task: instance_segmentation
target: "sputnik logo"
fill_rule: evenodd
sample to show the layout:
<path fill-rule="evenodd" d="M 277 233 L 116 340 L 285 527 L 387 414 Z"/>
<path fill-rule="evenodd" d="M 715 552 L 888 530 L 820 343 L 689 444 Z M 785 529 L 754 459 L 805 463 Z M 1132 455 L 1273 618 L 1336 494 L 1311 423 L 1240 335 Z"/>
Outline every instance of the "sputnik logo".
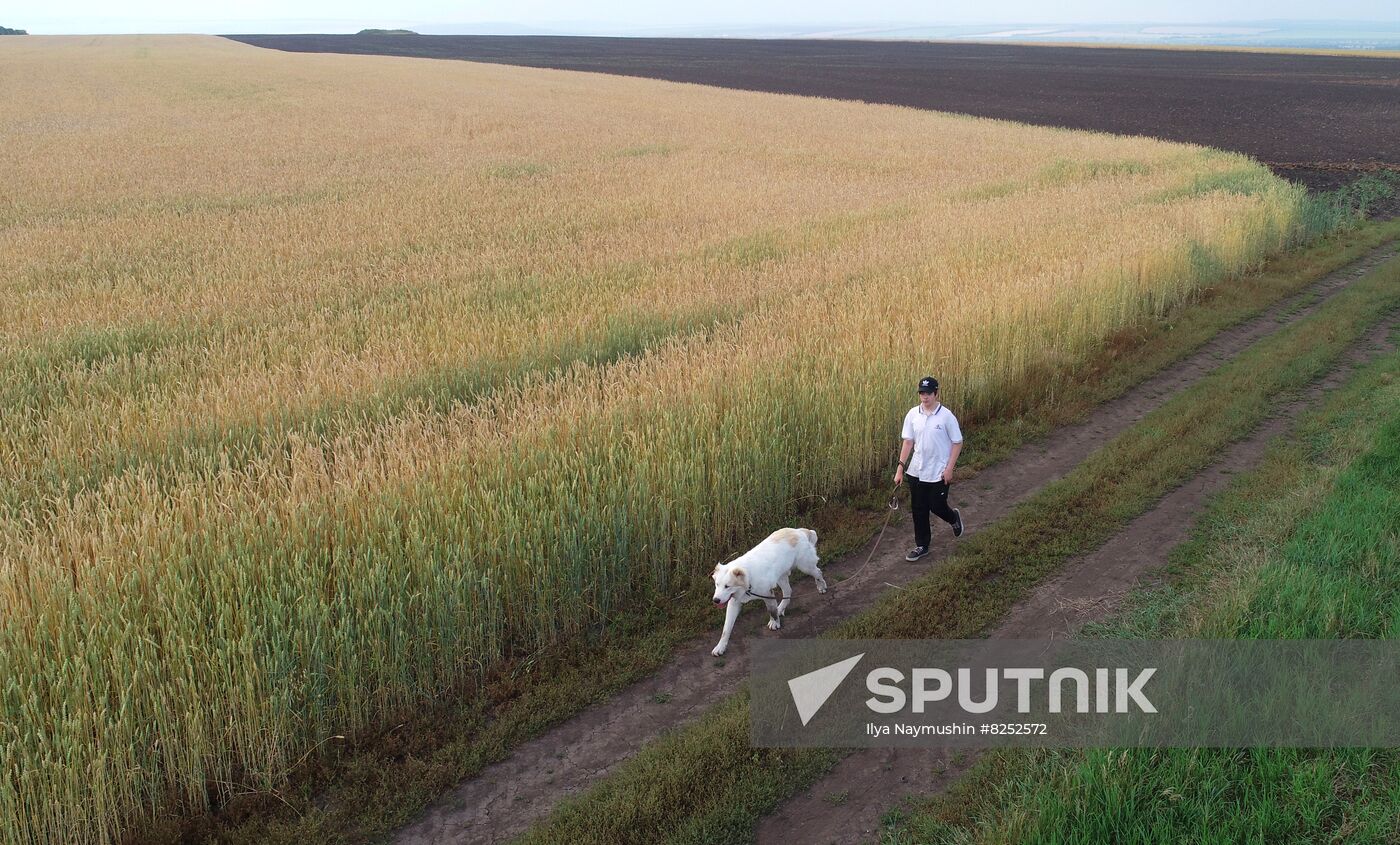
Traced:
<path fill-rule="evenodd" d="M 804 728 L 866 653 L 862 653 L 855 656 L 788 680 L 788 684 L 802 724 Z"/>

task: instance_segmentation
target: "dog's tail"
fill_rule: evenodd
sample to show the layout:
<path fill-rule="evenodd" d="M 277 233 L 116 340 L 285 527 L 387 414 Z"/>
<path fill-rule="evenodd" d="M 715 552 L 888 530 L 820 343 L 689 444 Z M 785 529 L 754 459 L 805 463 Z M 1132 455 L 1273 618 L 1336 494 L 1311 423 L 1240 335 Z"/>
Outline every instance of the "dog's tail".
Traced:
<path fill-rule="evenodd" d="M 818 541 L 818 536 L 815 530 L 808 528 L 801 529 L 805 533 L 814 548 Z"/>

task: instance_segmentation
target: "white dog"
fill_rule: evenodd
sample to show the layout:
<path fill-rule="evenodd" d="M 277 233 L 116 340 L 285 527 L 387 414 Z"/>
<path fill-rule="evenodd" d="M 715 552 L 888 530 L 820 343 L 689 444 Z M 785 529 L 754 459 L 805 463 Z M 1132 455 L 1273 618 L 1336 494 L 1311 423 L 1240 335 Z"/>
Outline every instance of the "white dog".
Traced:
<path fill-rule="evenodd" d="M 812 576 L 816 581 L 818 593 L 826 593 L 827 585 L 818 566 L 819 559 L 815 547 L 818 538 L 815 531 L 805 528 L 783 528 L 774 532 L 752 549 L 734 561 L 717 565 L 712 576 L 716 586 L 714 601 L 717 606 L 727 606 L 722 638 L 712 652 L 716 657 L 725 653 L 742 603 L 755 598 L 765 600 L 770 617 L 768 629 L 778 630 L 792 594 L 789 576 L 794 568 Z M 781 588 L 781 601 L 776 591 Z"/>

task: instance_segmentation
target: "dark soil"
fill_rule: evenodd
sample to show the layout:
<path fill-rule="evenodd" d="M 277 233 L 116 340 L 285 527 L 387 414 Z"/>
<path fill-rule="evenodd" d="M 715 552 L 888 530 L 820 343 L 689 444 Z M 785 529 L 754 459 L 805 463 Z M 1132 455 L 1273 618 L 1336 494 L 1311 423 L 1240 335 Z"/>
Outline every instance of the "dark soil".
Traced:
<path fill-rule="evenodd" d="M 1235 52 L 874 41 L 627 38 L 517 36 L 330 35 L 237 35 L 228 37 L 257 46 L 293 51 L 432 57 L 627 75 L 751 90 L 886 103 L 1056 126 L 1151 136 L 1244 152 L 1314 190 L 1332 189 L 1371 169 L 1400 169 L 1400 59 Z"/>

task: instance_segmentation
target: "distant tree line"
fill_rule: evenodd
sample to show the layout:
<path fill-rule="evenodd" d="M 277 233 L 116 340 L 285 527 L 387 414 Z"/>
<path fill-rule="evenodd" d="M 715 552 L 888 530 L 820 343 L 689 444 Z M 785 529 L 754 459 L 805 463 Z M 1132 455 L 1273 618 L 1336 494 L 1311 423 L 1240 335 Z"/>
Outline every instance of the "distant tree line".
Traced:
<path fill-rule="evenodd" d="M 416 35 L 419 33 L 406 29 L 363 29 L 356 34 L 360 35 Z"/>
<path fill-rule="evenodd" d="M 23 29 L 16 29 L 0 26 L 0 35 L 28 35 L 27 31 Z"/>

